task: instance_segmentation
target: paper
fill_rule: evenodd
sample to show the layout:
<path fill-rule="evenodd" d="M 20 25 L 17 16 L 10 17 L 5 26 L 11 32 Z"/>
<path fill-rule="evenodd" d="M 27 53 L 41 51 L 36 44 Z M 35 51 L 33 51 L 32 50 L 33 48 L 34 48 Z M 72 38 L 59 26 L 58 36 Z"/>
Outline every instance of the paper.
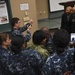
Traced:
<path fill-rule="evenodd" d="M 20 10 L 28 10 L 29 8 L 28 3 L 24 3 L 26 4 L 20 4 Z"/>

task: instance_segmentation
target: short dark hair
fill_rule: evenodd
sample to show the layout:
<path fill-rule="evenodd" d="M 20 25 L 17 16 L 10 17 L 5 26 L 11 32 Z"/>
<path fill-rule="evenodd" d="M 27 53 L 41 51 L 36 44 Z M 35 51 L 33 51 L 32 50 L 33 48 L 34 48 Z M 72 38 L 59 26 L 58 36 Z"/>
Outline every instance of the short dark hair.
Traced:
<path fill-rule="evenodd" d="M 54 35 L 53 35 L 53 43 L 55 45 L 56 48 L 63 49 L 66 48 L 68 45 L 70 40 L 70 36 L 69 33 L 65 30 L 63 29 L 58 30 L 54 33 Z M 58 50 L 58 49 L 57 49 Z M 60 50 L 59 50 L 60 51 Z M 57 52 L 58 52 L 58 51 Z"/>
<path fill-rule="evenodd" d="M 34 44 L 38 45 L 42 44 L 41 43 L 46 37 L 45 33 L 41 30 L 36 30 L 33 34 L 32 40 Z"/>
<path fill-rule="evenodd" d="M 11 24 L 13 28 L 16 22 L 17 24 L 19 19 L 20 20 L 19 18 L 15 17 L 11 19 Z"/>
<path fill-rule="evenodd" d="M 70 38 L 69 33 L 65 30 L 61 29 L 57 31 L 56 31 L 53 37 L 53 42 L 55 46 L 59 47 L 64 48 L 69 44 Z"/>
<path fill-rule="evenodd" d="M 11 50 L 15 53 L 16 53 L 20 52 L 21 48 L 24 43 L 24 39 L 22 35 L 15 35 L 17 36 L 13 36 L 11 42 Z"/>

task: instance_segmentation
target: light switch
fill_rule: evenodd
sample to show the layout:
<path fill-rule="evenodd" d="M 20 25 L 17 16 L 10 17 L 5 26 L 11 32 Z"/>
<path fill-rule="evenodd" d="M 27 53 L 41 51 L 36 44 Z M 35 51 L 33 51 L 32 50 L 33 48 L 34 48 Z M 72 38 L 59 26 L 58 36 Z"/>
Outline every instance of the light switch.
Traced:
<path fill-rule="evenodd" d="M 24 16 L 23 21 L 29 21 L 31 19 L 29 17 L 25 17 Z"/>

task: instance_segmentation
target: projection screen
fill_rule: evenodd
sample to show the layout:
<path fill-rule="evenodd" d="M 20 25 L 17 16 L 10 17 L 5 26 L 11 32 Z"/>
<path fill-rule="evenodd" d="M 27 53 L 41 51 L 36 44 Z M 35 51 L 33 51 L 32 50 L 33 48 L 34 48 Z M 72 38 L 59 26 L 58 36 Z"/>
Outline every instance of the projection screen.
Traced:
<path fill-rule="evenodd" d="M 64 2 L 71 1 L 75 1 L 73 0 L 49 0 L 49 7 L 50 5 L 49 9 L 50 7 L 50 12 L 52 12 L 59 11 L 64 9 L 64 6 L 60 5 L 59 4 L 59 3 Z"/>

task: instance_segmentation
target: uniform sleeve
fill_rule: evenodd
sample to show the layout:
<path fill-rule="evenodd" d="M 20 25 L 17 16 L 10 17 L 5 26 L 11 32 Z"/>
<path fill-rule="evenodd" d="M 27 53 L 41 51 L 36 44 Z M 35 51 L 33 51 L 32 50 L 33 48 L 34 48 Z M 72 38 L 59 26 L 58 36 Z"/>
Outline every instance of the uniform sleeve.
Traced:
<path fill-rule="evenodd" d="M 31 38 L 31 34 L 28 30 L 25 36 L 24 34 L 24 38 L 25 42 L 28 42 Z"/>
<path fill-rule="evenodd" d="M 30 25 L 30 23 L 27 23 L 27 24 L 20 28 L 20 31 L 21 33 L 27 30 L 27 29 Z"/>
<path fill-rule="evenodd" d="M 68 62 L 67 62 L 70 67 L 70 70 L 73 70 L 74 68 L 74 62 L 73 58 L 75 50 L 75 49 L 71 48 L 68 50 L 67 49 L 68 59 L 67 57 Z"/>
<path fill-rule="evenodd" d="M 47 60 L 43 66 L 42 71 L 42 75 L 53 75 L 52 72 L 52 64 L 49 58 L 48 62 Z"/>
<path fill-rule="evenodd" d="M 0 63 L 1 71 L 4 73 L 2 74 L 6 73 L 4 74 L 8 75 L 6 74 L 11 75 L 12 74 L 10 70 L 11 58 L 11 56 L 7 53 L 5 51 L 4 55 L 3 52 L 1 56 L 0 54 Z"/>
<path fill-rule="evenodd" d="M 51 55 L 54 51 L 53 42 L 52 43 L 52 38 L 50 38 L 45 45 L 46 48 L 49 52 Z"/>

